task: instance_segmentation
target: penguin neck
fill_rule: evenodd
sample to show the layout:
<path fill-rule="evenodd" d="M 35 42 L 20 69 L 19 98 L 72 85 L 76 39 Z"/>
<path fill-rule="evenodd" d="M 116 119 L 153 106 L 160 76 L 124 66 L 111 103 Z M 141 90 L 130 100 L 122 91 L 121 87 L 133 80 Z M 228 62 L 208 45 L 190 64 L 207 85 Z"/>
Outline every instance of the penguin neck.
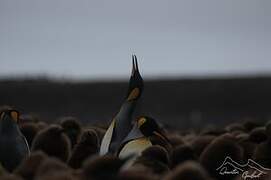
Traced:
<path fill-rule="evenodd" d="M 131 116 L 133 113 L 135 109 L 135 107 L 137 103 L 137 101 L 124 101 L 124 103 L 123 103 L 117 116 L 119 115 L 121 116 L 125 115 L 127 116 Z"/>
<path fill-rule="evenodd" d="M 112 147 L 109 149 L 113 149 L 116 148 L 112 146 L 118 146 L 122 141 L 128 134 L 130 131 L 132 127 L 132 122 L 131 124 L 132 119 L 132 115 L 134 111 L 136 105 L 136 101 L 125 101 L 122 105 L 119 112 L 115 117 L 115 124 L 114 137 L 114 141 L 116 141 L 112 144 L 110 146 Z M 113 145 L 114 143 L 116 144 L 114 145 Z"/>
<path fill-rule="evenodd" d="M 127 129 L 127 131 L 131 131 L 130 130 L 132 126 L 131 124 L 132 120 L 132 115 L 135 109 L 137 102 L 138 101 L 125 101 L 122 105 L 118 114 L 117 114 L 115 118 L 116 122 L 116 125 L 121 124 L 122 127 L 131 127 Z M 121 131 L 125 131 L 124 129 Z"/>
<path fill-rule="evenodd" d="M 123 141 L 122 143 L 124 143 L 128 141 L 140 138 L 144 138 L 142 137 L 149 138 L 147 137 L 145 137 L 140 130 L 137 126 L 135 123 L 133 127 L 127 136 Z"/>

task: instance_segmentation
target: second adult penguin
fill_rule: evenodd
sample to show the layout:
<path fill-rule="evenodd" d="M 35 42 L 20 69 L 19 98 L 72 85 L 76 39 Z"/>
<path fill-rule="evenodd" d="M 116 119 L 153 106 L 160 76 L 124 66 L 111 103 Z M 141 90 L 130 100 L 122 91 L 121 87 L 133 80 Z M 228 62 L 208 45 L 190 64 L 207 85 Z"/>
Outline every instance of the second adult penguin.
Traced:
<path fill-rule="evenodd" d="M 123 141 L 118 151 L 118 156 L 121 158 L 133 157 L 135 158 L 141 155 L 142 152 L 149 147 L 150 147 L 155 144 L 152 140 L 153 137 L 158 138 L 164 143 L 162 144 L 167 144 L 171 146 L 170 142 L 162 130 L 154 119 L 150 117 L 146 116 L 141 116 L 143 117 L 138 118 L 132 129 L 125 139 Z"/>

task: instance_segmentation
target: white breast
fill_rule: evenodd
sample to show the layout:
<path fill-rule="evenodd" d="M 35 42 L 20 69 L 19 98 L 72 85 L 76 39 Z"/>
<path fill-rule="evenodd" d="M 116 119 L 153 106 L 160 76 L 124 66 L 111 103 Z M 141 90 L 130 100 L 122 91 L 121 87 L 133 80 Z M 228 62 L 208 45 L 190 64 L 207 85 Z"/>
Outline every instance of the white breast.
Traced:
<path fill-rule="evenodd" d="M 151 141 L 147 138 L 146 137 L 142 137 L 131 141 L 125 144 L 123 148 L 122 149 L 119 154 L 119 158 L 124 159 L 132 156 L 132 157 L 125 165 L 122 169 L 126 169 L 132 166 L 137 157 L 140 156 L 143 151 L 152 145 Z"/>
<path fill-rule="evenodd" d="M 110 125 L 105 134 L 102 140 L 101 146 L 100 149 L 100 153 L 98 154 L 103 155 L 104 155 L 108 152 L 111 141 L 113 135 L 113 131 L 115 126 L 115 120 L 113 120 Z"/>

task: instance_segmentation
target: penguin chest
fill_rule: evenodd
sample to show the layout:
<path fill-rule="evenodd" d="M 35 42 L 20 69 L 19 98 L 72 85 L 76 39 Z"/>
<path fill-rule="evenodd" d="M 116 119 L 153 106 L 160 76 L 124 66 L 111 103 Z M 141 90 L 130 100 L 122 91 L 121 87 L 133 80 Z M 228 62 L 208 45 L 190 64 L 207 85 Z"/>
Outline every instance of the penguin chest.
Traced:
<path fill-rule="evenodd" d="M 149 147 L 153 145 L 152 144 L 150 140 L 144 137 L 143 138 L 139 138 L 134 140 L 132 140 L 126 143 L 120 152 L 119 155 L 120 158 L 125 158 L 131 156 L 135 156 L 137 157 L 141 155 L 142 151 L 143 151 Z"/>
<path fill-rule="evenodd" d="M 16 138 L 6 138 L 2 137 L 0 140 L 0 161 L 3 166 L 8 170 L 10 171 L 14 169 L 21 161 L 27 154 L 27 145 L 22 141 L 18 141 L 18 139 Z"/>

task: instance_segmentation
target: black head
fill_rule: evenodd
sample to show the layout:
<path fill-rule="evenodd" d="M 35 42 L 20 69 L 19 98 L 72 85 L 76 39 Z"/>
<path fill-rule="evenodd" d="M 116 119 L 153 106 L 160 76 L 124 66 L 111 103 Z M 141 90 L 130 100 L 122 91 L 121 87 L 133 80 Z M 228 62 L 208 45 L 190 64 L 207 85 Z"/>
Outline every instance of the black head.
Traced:
<path fill-rule="evenodd" d="M 13 109 L 8 109 L 1 111 L 0 118 L 1 121 L 5 120 L 3 119 L 8 119 L 14 121 L 12 122 L 18 123 L 20 114 L 19 113 L 17 110 Z"/>
<path fill-rule="evenodd" d="M 82 144 L 92 145 L 94 147 L 98 147 L 100 143 L 99 140 L 99 138 L 95 130 L 89 129 L 91 130 L 87 130 L 83 132 L 81 137 L 79 143 Z"/>
<path fill-rule="evenodd" d="M 137 123 L 137 125 L 143 135 L 147 137 L 153 136 L 157 136 L 168 142 L 169 142 L 168 138 L 165 135 L 162 131 L 162 130 L 154 119 L 150 117 L 146 116 L 141 116 L 143 117 L 138 118 Z"/>
<path fill-rule="evenodd" d="M 62 127 L 69 138 L 71 142 L 72 148 L 77 143 L 81 134 L 82 128 L 80 122 L 77 118 L 73 117 L 63 117 L 60 121 L 60 123 L 61 127 Z"/>
<path fill-rule="evenodd" d="M 62 135 L 64 132 L 65 134 L 65 129 L 58 125 L 52 124 L 54 125 L 51 125 L 43 131 L 41 131 L 45 134 L 46 134 L 51 137 L 58 137 Z"/>
<path fill-rule="evenodd" d="M 132 55 L 132 62 L 133 64 L 132 71 L 129 83 L 129 86 L 126 98 L 128 100 L 126 101 L 131 101 L 139 99 L 143 91 L 144 85 L 144 83 L 139 71 L 138 66 L 137 57 L 134 55 Z"/>

